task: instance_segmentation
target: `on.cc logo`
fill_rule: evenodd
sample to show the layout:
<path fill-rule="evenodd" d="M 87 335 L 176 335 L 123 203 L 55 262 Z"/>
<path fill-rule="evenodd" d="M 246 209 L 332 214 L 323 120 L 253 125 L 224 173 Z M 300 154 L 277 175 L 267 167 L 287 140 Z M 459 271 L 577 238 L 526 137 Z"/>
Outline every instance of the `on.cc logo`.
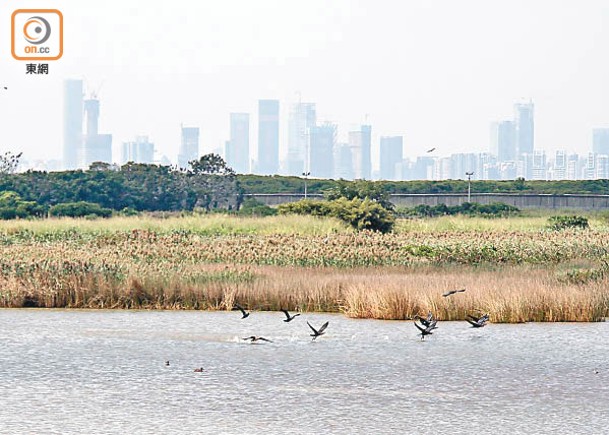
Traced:
<path fill-rule="evenodd" d="M 23 28 L 24 37 L 29 43 L 37 45 L 42 44 L 48 40 L 51 34 L 51 27 L 49 23 L 45 18 L 39 16 L 35 16 L 28 19 L 25 24 Z"/>

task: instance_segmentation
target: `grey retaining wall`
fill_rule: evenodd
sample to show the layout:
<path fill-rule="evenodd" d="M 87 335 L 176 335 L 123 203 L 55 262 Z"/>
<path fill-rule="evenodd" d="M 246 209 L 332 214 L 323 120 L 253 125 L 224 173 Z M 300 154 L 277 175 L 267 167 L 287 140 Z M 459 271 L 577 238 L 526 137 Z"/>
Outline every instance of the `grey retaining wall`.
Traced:
<path fill-rule="evenodd" d="M 506 194 L 484 193 L 471 193 L 471 202 L 485 204 L 499 202 L 515 206 L 522 209 L 531 208 L 556 209 L 571 209 L 596 210 L 609 209 L 609 195 L 566 194 L 562 195 L 544 194 Z M 433 206 L 440 204 L 453 205 L 460 205 L 468 200 L 467 194 L 395 194 L 390 196 L 390 200 L 398 207 L 410 207 L 422 204 Z M 271 206 L 297 201 L 304 198 L 304 194 L 246 194 L 245 197 L 252 197 L 265 204 Z M 315 194 L 308 194 L 308 199 L 323 199 L 323 195 Z"/>

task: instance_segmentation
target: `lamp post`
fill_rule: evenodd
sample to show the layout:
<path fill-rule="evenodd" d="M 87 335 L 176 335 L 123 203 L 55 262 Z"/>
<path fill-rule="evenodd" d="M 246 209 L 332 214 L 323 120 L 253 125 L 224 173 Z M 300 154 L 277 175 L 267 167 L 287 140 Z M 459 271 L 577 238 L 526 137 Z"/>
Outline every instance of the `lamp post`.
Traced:
<path fill-rule="evenodd" d="M 474 173 L 473 171 L 471 172 L 466 172 L 465 175 L 467 175 L 468 179 L 468 203 L 471 203 L 471 177 Z"/>
<path fill-rule="evenodd" d="M 304 177 L 304 199 L 307 199 L 307 178 L 310 174 L 310 171 L 306 172 L 303 172 L 302 174 Z"/>

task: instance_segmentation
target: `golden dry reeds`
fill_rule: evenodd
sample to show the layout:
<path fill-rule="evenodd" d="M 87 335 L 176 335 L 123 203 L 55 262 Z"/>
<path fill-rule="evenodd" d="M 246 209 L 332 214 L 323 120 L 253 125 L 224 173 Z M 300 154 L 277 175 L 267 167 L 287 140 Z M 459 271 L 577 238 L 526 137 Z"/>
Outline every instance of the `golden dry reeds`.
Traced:
<path fill-rule="evenodd" d="M 0 226 L 0 307 L 27 307 L 183 309 L 231 309 L 235 301 L 251 309 L 266 310 L 336 311 L 354 317 L 386 319 L 406 319 L 432 311 L 442 320 L 460 320 L 470 313 L 489 312 L 494 322 L 553 321 L 596 321 L 607 315 L 609 301 L 607 256 L 609 251 L 609 232 L 602 228 L 583 231 L 503 230 L 498 227 L 487 231 L 467 230 L 406 231 L 391 234 L 357 233 L 335 227 L 333 222 L 298 220 L 296 224 L 313 225 L 300 231 L 268 231 L 264 224 L 256 221 L 253 232 L 240 232 L 251 224 L 213 217 L 214 224 L 189 217 L 186 222 L 144 219 L 142 229 L 133 222 L 94 221 L 79 228 L 79 220 L 65 220 L 30 229 L 23 223 Z M 444 298 L 440 295 L 445 291 L 465 287 L 468 291 Z M 225 233 L 217 230 L 218 225 L 233 228 Z"/>

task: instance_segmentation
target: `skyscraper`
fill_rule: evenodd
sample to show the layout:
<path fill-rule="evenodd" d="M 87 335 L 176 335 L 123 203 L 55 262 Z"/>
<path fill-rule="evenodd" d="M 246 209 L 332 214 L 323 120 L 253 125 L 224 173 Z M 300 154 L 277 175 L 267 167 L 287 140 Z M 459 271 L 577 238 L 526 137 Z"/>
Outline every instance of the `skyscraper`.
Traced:
<path fill-rule="evenodd" d="M 516 133 L 517 154 L 520 156 L 524 154 L 533 154 L 534 150 L 534 105 L 531 100 L 527 103 L 518 103 L 514 105 L 515 111 Z"/>
<path fill-rule="evenodd" d="M 310 143 L 308 160 L 309 164 L 308 170 L 313 177 L 331 179 L 334 175 L 334 152 L 337 128 L 336 124 L 326 123 L 319 126 L 310 126 Z"/>
<path fill-rule="evenodd" d="M 258 162 L 257 173 L 265 175 L 270 175 L 277 174 L 278 170 L 279 150 L 279 100 L 259 100 L 259 116 L 258 139 Z"/>
<path fill-rule="evenodd" d="M 121 163 L 124 164 L 128 162 L 151 164 L 154 162 L 154 144 L 149 141 L 148 136 L 137 136 L 135 141 L 125 142 L 122 145 L 122 154 Z"/>
<path fill-rule="evenodd" d="M 186 169 L 190 161 L 199 159 L 199 127 L 184 127 L 182 124 L 181 129 L 181 144 L 178 156 L 178 167 Z"/>
<path fill-rule="evenodd" d="M 396 165 L 401 164 L 403 157 L 403 140 L 402 136 L 384 136 L 380 138 L 380 178 L 383 180 L 397 180 L 401 178 L 401 173 L 397 174 L 396 169 Z"/>
<path fill-rule="evenodd" d="M 336 156 L 335 160 L 334 177 L 338 179 L 352 180 L 354 178 L 353 165 L 353 157 L 350 144 L 345 143 L 341 143 L 336 145 L 335 152 Z"/>
<path fill-rule="evenodd" d="M 94 94 L 91 98 L 84 101 L 84 106 L 86 118 L 86 133 L 84 139 L 84 151 L 82 154 L 82 160 L 78 165 L 86 169 L 93 163 L 96 162 L 112 163 L 112 134 L 99 134 L 98 130 L 100 107 L 100 102 Z"/>
<path fill-rule="evenodd" d="M 309 138 L 310 129 L 316 125 L 316 107 L 314 103 L 296 103 L 291 108 L 289 116 L 288 135 L 288 146 L 287 163 L 286 167 L 288 175 L 300 176 L 306 170 L 310 170 L 310 167 L 305 160 L 308 154 Z"/>
<path fill-rule="evenodd" d="M 497 122 L 491 124 L 491 147 L 490 152 L 497 157 L 498 162 L 515 161 L 517 156 L 516 141 L 516 124 L 514 121 L 507 120 L 503 121 Z"/>
<path fill-rule="evenodd" d="M 371 179 L 371 125 L 362 125 L 359 131 L 353 131 L 349 132 L 349 144 L 352 150 L 354 161 L 354 176 L 358 179 Z"/>
<path fill-rule="evenodd" d="M 609 155 L 609 128 L 594 128 L 593 131 L 593 145 L 592 149 L 593 153 L 604 155 Z"/>
<path fill-rule="evenodd" d="M 69 79 L 64 81 L 64 103 L 63 136 L 63 169 L 70 170 L 76 169 L 79 165 L 79 157 L 82 153 L 82 146 L 83 134 L 82 130 L 83 120 L 83 84 L 82 80 L 77 80 Z"/>
<path fill-rule="evenodd" d="M 230 139 L 226 145 L 225 155 L 227 164 L 238 173 L 245 174 L 250 172 L 249 163 L 249 113 L 230 113 Z"/>

